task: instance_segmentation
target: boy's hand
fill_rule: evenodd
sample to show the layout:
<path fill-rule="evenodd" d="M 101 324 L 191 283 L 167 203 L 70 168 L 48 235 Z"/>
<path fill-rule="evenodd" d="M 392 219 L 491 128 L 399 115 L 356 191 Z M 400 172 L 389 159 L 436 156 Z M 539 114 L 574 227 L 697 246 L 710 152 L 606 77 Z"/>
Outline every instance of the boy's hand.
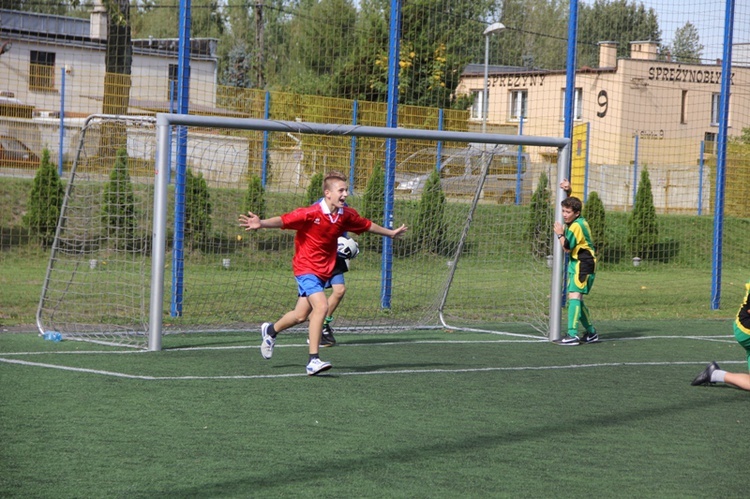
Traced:
<path fill-rule="evenodd" d="M 565 191 L 569 196 L 572 190 L 571 185 L 568 179 L 563 179 L 563 180 L 560 184 L 560 188 Z"/>
<path fill-rule="evenodd" d="M 260 218 L 256 215 L 251 212 L 248 212 L 248 215 L 240 215 L 239 218 L 240 226 L 245 228 L 245 230 L 256 230 L 261 228 Z"/>
<path fill-rule="evenodd" d="M 398 228 L 393 230 L 393 234 L 391 237 L 394 239 L 398 238 L 409 229 L 403 224 Z"/>
<path fill-rule="evenodd" d="M 564 227 L 560 222 L 555 222 L 554 225 L 554 231 L 558 236 L 563 235 L 564 235 L 565 228 Z"/>

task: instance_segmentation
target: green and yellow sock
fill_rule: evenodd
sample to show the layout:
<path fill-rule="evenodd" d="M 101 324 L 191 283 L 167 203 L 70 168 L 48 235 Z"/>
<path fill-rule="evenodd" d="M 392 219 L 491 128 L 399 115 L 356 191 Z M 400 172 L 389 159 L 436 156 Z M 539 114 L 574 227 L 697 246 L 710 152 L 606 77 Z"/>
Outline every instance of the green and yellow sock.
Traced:
<path fill-rule="evenodd" d="M 572 337 L 577 335 L 578 324 L 581 316 L 581 301 L 577 299 L 569 299 L 568 304 L 568 336 Z"/>

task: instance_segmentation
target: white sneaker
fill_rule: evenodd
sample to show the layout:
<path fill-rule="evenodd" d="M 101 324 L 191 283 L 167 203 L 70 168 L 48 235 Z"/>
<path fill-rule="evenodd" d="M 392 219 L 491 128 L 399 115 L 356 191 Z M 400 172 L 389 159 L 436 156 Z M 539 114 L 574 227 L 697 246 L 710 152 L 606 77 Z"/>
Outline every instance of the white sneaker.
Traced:
<path fill-rule="evenodd" d="M 324 371 L 331 369 L 332 365 L 328 362 L 325 362 L 318 358 L 314 358 L 316 359 L 311 360 L 306 367 L 306 371 L 308 376 L 312 376 Z"/>
<path fill-rule="evenodd" d="M 275 338 L 267 334 L 267 329 L 273 324 L 267 322 L 262 324 L 261 331 L 262 341 L 260 349 L 262 357 L 269 360 L 272 357 L 275 344 Z"/>

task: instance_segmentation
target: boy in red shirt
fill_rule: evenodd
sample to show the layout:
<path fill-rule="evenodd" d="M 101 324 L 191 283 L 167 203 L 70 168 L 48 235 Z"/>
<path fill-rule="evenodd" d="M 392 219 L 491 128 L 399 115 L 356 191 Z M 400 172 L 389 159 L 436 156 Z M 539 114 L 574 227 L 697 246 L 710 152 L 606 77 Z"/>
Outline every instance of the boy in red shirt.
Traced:
<path fill-rule="evenodd" d="M 333 276 L 336 259 L 338 237 L 348 231 L 356 233 L 370 232 L 393 238 L 400 237 L 408 228 L 404 225 L 396 229 L 387 229 L 359 215 L 353 208 L 345 206 L 348 191 L 347 178 L 339 172 L 329 172 L 323 182 L 324 199 L 315 205 L 299 208 L 287 214 L 262 220 L 256 215 L 250 212 L 239 217 L 240 226 L 248 230 L 256 230 L 262 228 L 274 228 L 296 230 L 295 241 L 295 254 L 292 261 L 293 271 L 298 284 L 298 300 L 294 310 L 287 313 L 275 323 L 263 323 L 261 331 L 262 338 L 261 353 L 264 358 L 271 359 L 277 332 L 309 319 L 309 357 L 306 372 L 311 376 L 330 369 L 332 365 L 319 359 L 319 348 L 324 320 L 328 313 L 328 304 L 323 285 Z"/>

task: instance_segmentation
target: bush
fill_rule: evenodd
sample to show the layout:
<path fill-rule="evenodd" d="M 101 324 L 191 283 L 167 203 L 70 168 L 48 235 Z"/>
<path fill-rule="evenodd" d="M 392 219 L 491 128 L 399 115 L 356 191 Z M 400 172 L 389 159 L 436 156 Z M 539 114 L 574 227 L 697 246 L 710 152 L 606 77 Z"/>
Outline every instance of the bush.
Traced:
<path fill-rule="evenodd" d="M 312 176 L 309 184 L 307 189 L 306 196 L 307 205 L 312 205 L 324 196 L 323 184 L 324 178 L 323 173 L 317 173 Z"/>
<path fill-rule="evenodd" d="M 546 258 L 546 256 L 552 254 L 552 226 L 554 219 L 554 210 L 551 203 L 551 194 L 548 188 L 548 178 L 546 173 L 542 172 L 536 189 L 531 198 L 529 217 L 529 223 L 526 232 L 526 239 L 530 243 L 532 255 L 538 258 Z"/>
<path fill-rule="evenodd" d="M 659 234 L 655 208 L 654 204 L 650 179 L 648 172 L 645 168 L 642 172 L 636 195 L 636 200 L 634 208 L 628 221 L 628 238 L 627 236 L 628 247 L 633 257 L 649 258 L 651 250 L 658 241 Z"/>
<path fill-rule="evenodd" d="M 262 219 L 265 219 L 266 215 L 266 208 L 265 191 L 260 177 L 256 175 L 250 175 L 248 182 L 248 187 L 245 198 L 244 207 L 245 212 L 251 212 L 257 215 Z"/>
<path fill-rule="evenodd" d="M 385 203 L 385 188 L 384 183 L 385 179 L 382 165 L 377 164 L 374 168 L 370 177 L 368 180 L 362 202 L 362 206 L 361 215 L 381 225 L 386 226 L 382 221 L 384 215 Z M 382 236 L 367 232 L 362 234 L 358 241 L 361 247 L 369 251 L 382 252 Z"/>
<path fill-rule="evenodd" d="M 125 149 L 118 149 L 114 167 L 110 175 L 110 179 L 103 192 L 102 218 L 107 238 L 114 241 L 114 248 L 119 249 L 128 249 L 132 247 L 136 228 L 135 203 L 132 183 L 128 171 L 128 157 Z"/>
<path fill-rule="evenodd" d="M 202 244 L 210 239 L 212 224 L 211 216 L 212 212 L 212 205 L 207 184 L 202 174 L 195 176 L 189 167 L 186 172 L 185 201 L 185 234 L 186 238 L 193 242 L 193 246 Z"/>
<path fill-rule="evenodd" d="M 430 252 L 441 253 L 446 232 L 446 225 L 444 219 L 444 215 L 446 202 L 446 198 L 441 186 L 439 173 L 434 169 L 427 181 L 421 196 L 419 204 L 417 220 L 415 230 L 419 249 Z"/>
<path fill-rule="evenodd" d="M 582 210 L 582 215 L 588 223 L 590 228 L 596 255 L 603 254 L 607 246 L 606 233 L 606 217 L 604 205 L 601 199 L 596 192 L 592 192 L 589 196 L 587 201 Z"/>
<path fill-rule="evenodd" d="M 48 247 L 52 245 L 64 197 L 64 189 L 56 168 L 50 161 L 50 152 L 46 147 L 42 152 L 40 164 L 34 179 L 32 188 L 27 203 L 27 211 L 23 218 L 24 224 L 29 227 L 32 233 L 38 236 L 43 246 Z"/>

